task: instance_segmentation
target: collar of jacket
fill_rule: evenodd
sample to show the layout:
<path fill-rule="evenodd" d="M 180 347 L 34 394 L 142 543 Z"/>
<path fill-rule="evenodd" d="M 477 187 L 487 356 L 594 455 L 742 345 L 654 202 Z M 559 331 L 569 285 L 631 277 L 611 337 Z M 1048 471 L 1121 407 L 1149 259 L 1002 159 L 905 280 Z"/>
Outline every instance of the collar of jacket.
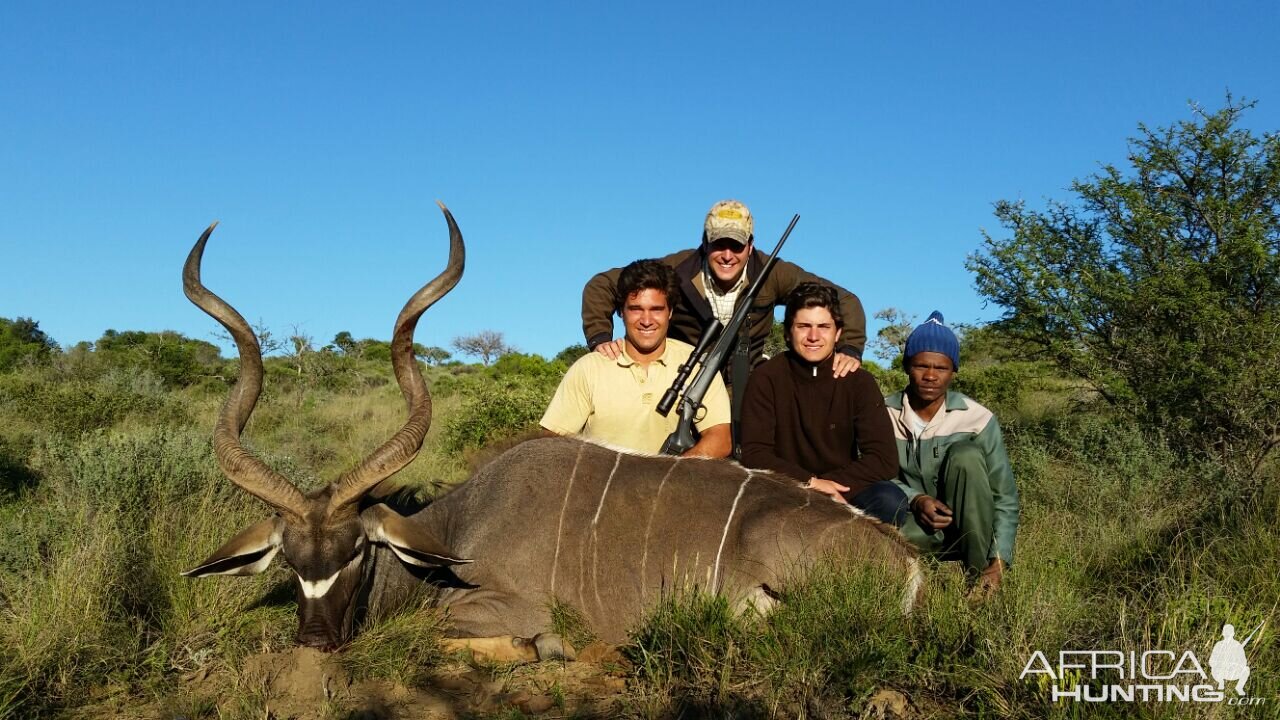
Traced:
<path fill-rule="evenodd" d="M 701 275 L 704 261 L 705 247 L 704 243 L 676 266 L 676 271 L 684 297 L 683 299 L 684 307 L 700 318 L 704 326 L 713 318 L 711 306 L 704 293 L 700 291 L 694 279 Z M 754 249 L 748 259 L 746 271 L 748 278 L 759 278 L 767 259 L 759 249 Z"/>
<path fill-rule="evenodd" d="M 794 379 L 801 382 L 813 382 L 819 378 L 829 378 L 833 379 L 832 368 L 834 353 L 816 364 L 808 361 L 789 348 L 784 353 L 788 360 L 788 365 Z"/>
<path fill-rule="evenodd" d="M 945 411 L 949 412 L 955 410 L 968 410 L 968 406 L 965 400 L 965 396 L 961 393 L 953 391 L 948 391 L 945 404 Z M 886 406 L 898 410 L 902 410 L 904 406 L 906 394 L 906 390 L 904 389 L 885 398 Z"/>

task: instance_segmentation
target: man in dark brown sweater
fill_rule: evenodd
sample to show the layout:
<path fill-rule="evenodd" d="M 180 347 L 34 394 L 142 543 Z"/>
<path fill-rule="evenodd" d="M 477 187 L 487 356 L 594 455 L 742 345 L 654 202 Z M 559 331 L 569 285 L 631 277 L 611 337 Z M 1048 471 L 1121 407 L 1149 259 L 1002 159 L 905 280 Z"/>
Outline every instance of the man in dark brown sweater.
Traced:
<path fill-rule="evenodd" d="M 815 283 L 803 283 L 789 295 L 786 305 L 784 324 L 789 350 L 758 367 L 751 375 L 745 393 L 742 422 L 742 463 L 748 467 L 773 470 L 792 476 L 814 490 L 851 505 L 884 522 L 900 527 L 909 513 L 906 495 L 891 479 L 898 475 L 898 453 L 881 392 L 872 376 L 863 368 L 838 379 L 831 371 L 835 346 L 843 325 L 837 294 L 831 287 Z"/>

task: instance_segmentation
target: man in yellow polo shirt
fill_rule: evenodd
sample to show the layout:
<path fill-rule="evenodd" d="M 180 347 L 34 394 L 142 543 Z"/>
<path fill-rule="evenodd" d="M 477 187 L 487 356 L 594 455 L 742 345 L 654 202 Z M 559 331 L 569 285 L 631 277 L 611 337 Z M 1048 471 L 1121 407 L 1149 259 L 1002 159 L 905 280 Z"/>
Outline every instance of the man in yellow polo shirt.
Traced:
<path fill-rule="evenodd" d="M 693 349 L 689 344 L 666 337 L 674 303 L 679 298 L 678 279 L 673 269 L 657 260 L 639 260 L 625 267 L 618 278 L 616 311 L 626 325 L 623 351 L 615 360 L 597 352 L 584 355 L 568 370 L 539 424 L 552 433 L 577 436 L 644 453 L 657 454 L 668 435 L 675 429 L 679 417 L 673 412 L 664 418 L 654 408 L 673 381 L 679 366 L 689 358 Z M 728 456 L 732 449 L 729 401 L 722 379 L 717 375 L 703 400 L 705 411 L 695 424 L 700 440 L 684 455 L 715 458 Z"/>

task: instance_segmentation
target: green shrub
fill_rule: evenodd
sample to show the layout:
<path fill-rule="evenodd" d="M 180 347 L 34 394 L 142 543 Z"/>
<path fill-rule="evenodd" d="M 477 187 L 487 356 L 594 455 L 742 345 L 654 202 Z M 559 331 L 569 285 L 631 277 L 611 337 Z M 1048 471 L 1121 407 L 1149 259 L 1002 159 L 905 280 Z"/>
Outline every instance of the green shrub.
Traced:
<path fill-rule="evenodd" d="M 1139 127 L 1139 135 L 1129 141 L 1128 167 L 1105 166 L 1095 175 L 1072 183 L 1073 200 L 1050 203 L 1045 210 L 1028 209 L 1022 202 L 998 201 L 994 213 L 1010 237 L 986 236 L 982 250 L 968 259 L 979 293 L 1005 310 L 1000 324 L 1007 334 L 1055 362 L 1066 374 L 1086 380 L 1100 395 L 1138 420 L 1160 426 L 1183 455 L 1209 454 L 1253 481 L 1280 435 L 1280 382 L 1274 369 L 1280 365 L 1280 264 L 1280 135 L 1254 132 L 1243 125 L 1243 114 L 1254 105 L 1227 97 L 1225 106 L 1213 113 L 1195 107 L 1195 118 L 1162 128 Z"/>
<path fill-rule="evenodd" d="M 40 329 L 37 322 L 29 318 L 20 317 L 15 320 L 0 317 L 0 373 L 25 365 L 47 365 L 53 354 L 57 352 L 59 346 Z"/>
<path fill-rule="evenodd" d="M 549 362 L 537 355 L 527 355 L 513 352 L 502 355 L 489 367 L 458 373 L 438 373 L 431 390 L 442 398 L 458 394 L 465 399 L 458 413 L 446 421 L 442 447 L 448 452 L 456 454 L 481 447 L 496 440 L 535 428 L 566 370 L 565 365 L 557 360 Z"/>
<path fill-rule="evenodd" d="M 0 375 L 0 405 L 6 413 L 51 433 L 75 435 L 110 427 L 130 416 L 142 416 L 159 422 L 180 423 L 187 419 L 181 402 L 165 396 L 147 373 L 132 374 L 120 372 L 106 374 L 94 381 L 60 381 L 44 374 Z"/>
<path fill-rule="evenodd" d="M 166 387 L 174 388 L 187 386 L 199 381 L 203 377 L 219 372 L 223 363 L 219 349 L 207 341 L 193 339 L 172 331 L 152 332 L 107 330 L 94 345 L 93 355 L 106 367 L 135 371 L 145 369 L 160 377 Z"/>
<path fill-rule="evenodd" d="M 36 483 L 38 476 L 25 459 L 23 450 L 18 447 L 16 443 L 0 435 L 0 503 L 8 502 L 22 490 L 31 487 Z"/>
<path fill-rule="evenodd" d="M 1028 392 L 1040 387 L 1044 369 L 1036 364 L 1024 362 L 1000 362 L 976 366 L 962 365 L 962 370 L 956 374 L 951 390 L 966 394 L 991 409 L 999 417 L 1010 415 L 1018 409 Z"/>
<path fill-rule="evenodd" d="M 534 428 L 544 412 L 554 391 L 541 381 L 510 378 L 502 381 L 472 383 L 465 395 L 466 399 L 457 415 L 447 420 L 444 427 L 443 446 L 447 452 L 457 453 L 482 447 L 490 442 Z"/>
<path fill-rule="evenodd" d="M 518 377 L 523 380 L 534 381 L 554 387 L 567 370 L 567 365 L 559 360 L 547 361 L 539 355 L 510 352 L 501 356 L 487 369 L 487 373 L 495 379 Z"/>
<path fill-rule="evenodd" d="M 907 384 L 907 375 L 900 368 L 892 369 L 885 369 L 873 361 L 865 361 L 863 366 L 875 379 L 882 394 L 887 395 L 903 390 Z"/>
<path fill-rule="evenodd" d="M 578 343 L 566 347 L 556 354 L 552 361 L 562 363 L 567 367 L 571 365 L 583 356 L 590 352 L 585 344 Z"/>

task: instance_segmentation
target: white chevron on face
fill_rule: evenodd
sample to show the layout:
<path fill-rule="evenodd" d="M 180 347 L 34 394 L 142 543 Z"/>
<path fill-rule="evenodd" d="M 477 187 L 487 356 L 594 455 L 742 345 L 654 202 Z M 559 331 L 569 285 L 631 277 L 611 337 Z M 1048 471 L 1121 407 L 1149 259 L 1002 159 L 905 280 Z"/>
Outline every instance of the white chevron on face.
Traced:
<path fill-rule="evenodd" d="M 298 577 L 304 596 L 309 599 L 316 599 L 324 596 L 328 591 L 336 580 L 341 571 L 340 570 L 331 576 L 325 579 L 313 582 L 302 579 L 300 575 Z"/>
<path fill-rule="evenodd" d="M 327 578 L 317 581 L 307 581 L 298 574 L 298 579 L 301 585 L 304 597 L 311 599 L 317 599 L 322 597 L 329 591 L 336 580 L 341 573 L 359 562 L 362 558 L 362 553 L 357 553 L 355 557 L 345 566 Z"/>

